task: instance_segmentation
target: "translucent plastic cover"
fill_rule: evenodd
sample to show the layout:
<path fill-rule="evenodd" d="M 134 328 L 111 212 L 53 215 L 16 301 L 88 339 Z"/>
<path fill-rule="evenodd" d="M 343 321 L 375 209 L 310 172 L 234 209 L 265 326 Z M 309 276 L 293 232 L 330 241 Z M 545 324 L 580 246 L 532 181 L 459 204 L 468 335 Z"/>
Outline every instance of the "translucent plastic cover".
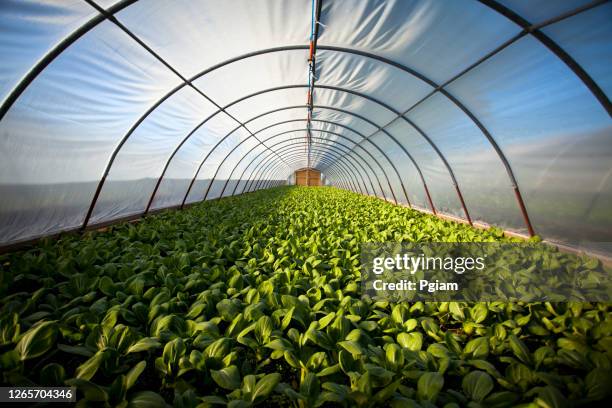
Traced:
<path fill-rule="evenodd" d="M 322 171 L 322 183 L 425 210 L 585 248 L 612 241 L 612 105 L 612 4 L 583 0 L 549 1 L 308 0 L 164 1 L 5 0 L 0 7 L 0 246 L 73 229 L 91 228 L 158 210 L 294 182 L 293 171 L 309 166 Z"/>

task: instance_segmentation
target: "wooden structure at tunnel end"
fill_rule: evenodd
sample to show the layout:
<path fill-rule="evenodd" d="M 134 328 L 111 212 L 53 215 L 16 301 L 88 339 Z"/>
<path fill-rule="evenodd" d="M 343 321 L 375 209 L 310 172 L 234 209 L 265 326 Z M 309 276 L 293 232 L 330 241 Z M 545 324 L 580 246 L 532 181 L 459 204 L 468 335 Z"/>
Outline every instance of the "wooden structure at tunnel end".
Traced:
<path fill-rule="evenodd" d="M 319 169 L 305 167 L 295 171 L 294 174 L 295 185 L 302 186 L 321 186 L 321 173 Z"/>

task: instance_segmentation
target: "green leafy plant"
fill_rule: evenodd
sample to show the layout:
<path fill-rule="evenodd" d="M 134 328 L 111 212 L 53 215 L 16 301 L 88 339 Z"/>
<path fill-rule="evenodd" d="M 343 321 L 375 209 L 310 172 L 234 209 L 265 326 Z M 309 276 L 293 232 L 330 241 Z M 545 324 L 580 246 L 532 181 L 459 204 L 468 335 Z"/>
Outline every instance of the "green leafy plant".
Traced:
<path fill-rule="evenodd" d="M 612 359 L 612 317 L 607 303 L 402 302 L 375 301 L 361 297 L 360 244 L 365 242 L 512 241 L 497 230 L 479 230 L 338 189 L 284 187 L 197 204 L 183 211 L 166 211 L 133 224 L 117 224 L 102 232 L 64 235 L 56 241 L 46 240 L 28 250 L 0 256 L 2 283 L 0 303 L 0 373 L 3 384 L 77 387 L 79 406 L 162 407 L 169 405 L 186 408 L 199 406 L 384 407 L 478 406 L 503 407 L 519 405 L 549 407 L 596 404 L 610 398 Z M 516 254 L 515 273 L 591 271 L 594 278 L 605 266 L 595 260 L 564 254 L 552 248 L 522 257 Z"/>

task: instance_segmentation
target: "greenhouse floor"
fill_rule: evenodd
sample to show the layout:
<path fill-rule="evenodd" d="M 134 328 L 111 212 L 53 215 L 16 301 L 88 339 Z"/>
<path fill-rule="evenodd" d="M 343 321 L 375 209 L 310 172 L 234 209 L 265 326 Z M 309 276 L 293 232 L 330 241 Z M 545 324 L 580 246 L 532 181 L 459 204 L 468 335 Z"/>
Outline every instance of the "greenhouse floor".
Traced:
<path fill-rule="evenodd" d="M 506 407 L 518 405 L 550 407 L 604 404 L 612 385 L 612 316 L 606 303 L 411 302 L 389 303 L 360 297 L 360 244 L 364 242 L 414 241 L 514 241 L 495 229 L 481 230 L 368 197 L 328 187 L 281 187 L 198 204 L 182 211 L 165 211 L 134 224 L 122 223 L 101 232 L 66 235 L 57 240 L 46 239 L 31 249 L 0 256 L 0 369 L 4 385 L 75 386 L 80 406 L 234 406 L 395 406 L 399 407 L 468 406 Z"/>

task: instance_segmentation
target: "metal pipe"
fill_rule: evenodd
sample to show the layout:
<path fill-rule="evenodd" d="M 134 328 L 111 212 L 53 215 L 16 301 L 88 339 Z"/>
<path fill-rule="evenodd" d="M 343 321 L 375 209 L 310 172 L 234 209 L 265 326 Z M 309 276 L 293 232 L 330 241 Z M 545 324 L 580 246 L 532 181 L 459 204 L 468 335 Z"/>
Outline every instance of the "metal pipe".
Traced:
<path fill-rule="evenodd" d="M 289 152 L 287 156 L 284 156 L 289 159 L 291 159 L 303 157 L 304 156 L 300 156 L 300 152 L 298 151 Z M 275 172 L 279 165 L 279 163 L 278 162 L 274 162 L 272 166 L 269 170 L 271 172 Z M 347 189 L 352 190 L 354 187 L 350 188 Z M 302 158 L 298 160 L 303 160 L 303 158 Z M 352 183 L 348 183 L 349 185 Z"/>
<path fill-rule="evenodd" d="M 350 165 L 356 173 L 362 178 L 362 182 L 366 185 L 362 175 L 365 174 L 373 188 L 373 185 L 369 175 L 367 172 L 359 162 L 355 160 L 355 163 L 360 167 L 363 172 L 363 174 L 358 170 L 354 163 L 347 161 L 346 165 Z M 326 147 L 334 149 L 334 153 L 336 150 L 339 152 L 337 156 L 331 152 L 326 152 L 326 154 L 337 159 L 339 158 L 344 151 L 335 145 L 325 145 Z M 254 169 L 249 178 L 253 177 L 255 175 L 260 176 L 258 175 L 262 173 L 267 169 L 265 166 L 259 171 L 256 169 L 259 167 L 266 161 L 262 160 Z M 291 147 L 295 151 L 295 146 L 299 144 L 298 142 L 285 146 L 280 149 L 285 149 Z M 354 174 L 345 167 L 346 174 Z M 277 144 L 285 143 L 288 141 L 284 141 Z M 255 180 L 257 177 L 252 178 Z M 270 157 L 269 153 L 267 157 Z"/>
<path fill-rule="evenodd" d="M 369 167 L 372 173 L 377 180 L 380 188 L 380 182 L 378 179 L 376 174 L 368 162 L 362 158 L 358 153 L 357 157 L 365 163 L 367 167 Z M 367 171 L 366 172 L 364 168 L 364 172 L 368 178 L 370 182 L 372 189 L 373 192 L 376 196 L 376 191 Z M 342 138 L 346 138 L 345 136 L 328 131 L 323 132 L 325 133 L 329 133 L 333 134 Z M 360 166 L 363 170 L 363 167 L 355 158 L 355 162 L 360 165 Z M 273 136 L 275 137 L 288 132 L 286 132 Z M 272 145 L 275 146 L 279 143 Z M 272 138 L 268 138 L 267 140 L 271 139 Z M 324 131 L 319 131 L 322 132 Z"/>
<path fill-rule="evenodd" d="M 383 173 L 395 202 L 397 205 L 397 201 L 387 174 L 384 168 L 372 154 L 368 150 L 361 146 L 359 147 L 374 160 Z M 369 141 L 387 160 L 394 170 L 402 187 L 403 185 L 402 180 L 397 169 L 394 164 L 389 158 L 384 151 L 373 142 Z M 348 126 L 334 122 L 325 120 L 311 119 L 312 122 L 321 122 L 330 124 L 347 129 L 361 137 L 364 138 L 363 134 Z M 302 122 L 307 120 L 305 119 L 294 119 L 276 123 L 269 125 L 262 129 L 258 130 L 255 134 L 260 132 L 282 124 L 294 122 Z M 220 167 L 236 148 L 249 138 L 245 138 L 226 155 L 219 166 L 217 172 Z M 191 183 L 190 186 L 192 185 L 200 169 L 212 151 L 210 151 L 202 163 L 201 162 Z M 379 181 L 379 186 L 384 197 L 384 191 Z M 302 129 L 308 131 L 320 131 L 317 129 Z M 406 194 L 407 201 L 409 202 L 409 199 Z M 332 133 L 338 136 L 338 133 Z M 220 144 L 218 142 L 217 144 L 214 148 Z M 343 137 L 348 140 L 353 140 Z M 269 137 L 266 141 L 271 139 Z M 189 188 L 187 193 L 189 193 Z"/>
<path fill-rule="evenodd" d="M 373 188 L 373 184 L 371 179 L 368 173 L 359 161 L 355 160 L 355 164 L 347 160 L 346 165 L 350 165 L 362 179 L 363 184 L 365 185 L 365 180 L 364 182 L 363 173 L 370 182 L 371 187 Z M 266 159 L 265 157 L 254 169 L 248 179 L 249 182 L 243 191 L 248 188 L 251 178 L 255 179 L 255 176 L 259 174 L 258 168 L 264 163 L 267 158 L 271 156 L 268 152 Z M 328 155 L 338 158 L 342 156 L 339 155 L 344 152 L 335 145 L 325 145 L 331 148 L 337 149 L 341 153 L 337 156 L 334 156 L 331 152 L 327 152 Z M 363 172 L 361 174 L 355 165 L 356 164 L 359 166 Z M 253 159 L 247 168 L 249 167 L 254 160 Z M 347 172 L 348 174 L 352 174 L 352 172 Z M 297 143 L 292 144 L 296 145 Z"/>

